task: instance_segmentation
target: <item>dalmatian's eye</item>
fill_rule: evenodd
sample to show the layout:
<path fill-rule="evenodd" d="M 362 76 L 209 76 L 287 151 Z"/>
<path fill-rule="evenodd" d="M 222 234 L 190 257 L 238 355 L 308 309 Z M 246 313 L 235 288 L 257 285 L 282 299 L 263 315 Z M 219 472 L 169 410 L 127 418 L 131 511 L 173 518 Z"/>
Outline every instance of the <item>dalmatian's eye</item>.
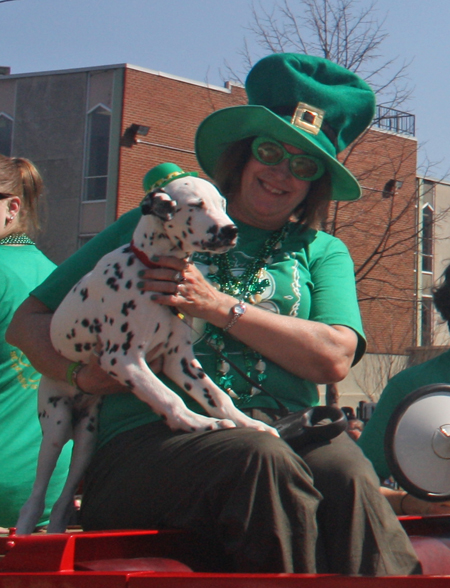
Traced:
<path fill-rule="evenodd" d="M 221 198 L 221 205 L 224 212 L 226 212 L 227 204 L 227 202 L 225 198 Z"/>

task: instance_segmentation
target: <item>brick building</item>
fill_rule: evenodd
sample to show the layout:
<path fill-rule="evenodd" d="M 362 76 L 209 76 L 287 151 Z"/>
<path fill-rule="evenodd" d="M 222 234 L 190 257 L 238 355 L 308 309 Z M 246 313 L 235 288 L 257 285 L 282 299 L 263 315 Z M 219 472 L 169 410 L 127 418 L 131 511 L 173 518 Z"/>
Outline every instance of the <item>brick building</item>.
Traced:
<path fill-rule="evenodd" d="M 129 65 L 115 65 L 85 69 L 11 75 L 3 67 L 0 77 L 0 152 L 31 158 L 43 173 L 47 189 L 47 229 L 37 243 L 51 259 L 60 263 L 86 241 L 140 201 L 143 195 L 141 181 L 147 170 L 163 161 L 173 161 L 188 170 L 199 170 L 193 149 L 195 132 L 199 122 L 214 110 L 247 102 L 243 88 L 232 85 L 217 87 Z M 398 127 L 399 115 L 387 116 L 378 109 L 379 120 L 360 141 L 342 155 L 346 165 L 360 180 L 364 188 L 363 198 L 359 202 L 333 204 L 330 209 L 328 229 L 346 242 L 354 258 L 362 313 L 369 344 L 368 355 L 339 388 L 346 396 L 345 404 L 356 404 L 362 393 L 376 394 L 386 377 L 386 367 L 380 368 L 380 360 L 392 367 L 393 359 L 405 359 L 406 349 L 416 345 L 415 297 L 416 293 L 416 142 L 413 132 Z"/>

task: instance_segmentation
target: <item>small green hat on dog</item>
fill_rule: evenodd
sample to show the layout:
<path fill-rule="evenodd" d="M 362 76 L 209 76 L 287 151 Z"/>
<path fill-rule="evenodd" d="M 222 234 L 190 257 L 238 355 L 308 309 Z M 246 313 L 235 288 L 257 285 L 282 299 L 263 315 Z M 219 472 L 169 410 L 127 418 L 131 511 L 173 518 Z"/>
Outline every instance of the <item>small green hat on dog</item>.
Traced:
<path fill-rule="evenodd" d="M 196 137 L 196 154 L 201 167 L 210 177 L 214 177 L 215 167 L 220 157 L 230 143 L 254 136 L 267 136 L 300 149 L 323 160 L 331 176 L 333 200 L 353 200 L 360 197 L 361 189 L 355 177 L 337 160 L 337 156 L 371 124 L 375 110 L 375 96 L 370 86 L 355 74 L 331 61 L 313 56 L 291 53 L 269 55 L 258 62 L 248 74 L 246 82 L 248 104 L 219 110 L 207 117 L 199 126 Z"/>
<path fill-rule="evenodd" d="M 177 165 L 173 163 L 167 162 L 158 165 L 148 171 L 143 179 L 143 189 L 146 194 L 155 190 L 163 187 L 173 180 L 187 176 L 198 176 L 198 172 L 185 172 Z"/>

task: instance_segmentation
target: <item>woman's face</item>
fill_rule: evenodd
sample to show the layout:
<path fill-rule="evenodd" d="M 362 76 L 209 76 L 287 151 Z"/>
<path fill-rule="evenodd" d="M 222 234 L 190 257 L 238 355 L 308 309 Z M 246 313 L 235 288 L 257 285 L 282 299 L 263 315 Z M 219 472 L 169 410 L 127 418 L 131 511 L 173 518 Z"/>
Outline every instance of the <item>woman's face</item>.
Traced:
<path fill-rule="evenodd" d="M 305 198 L 309 190 L 311 182 L 298 179 L 291 174 L 289 167 L 289 160 L 285 159 L 276 165 L 266 165 L 260 162 L 252 155 L 243 170 L 239 192 L 228 203 L 228 209 L 233 218 L 262 229 L 273 230 L 280 228 L 287 222 L 292 213 Z M 303 153 L 300 149 L 283 143 L 288 152 L 294 154 Z"/>

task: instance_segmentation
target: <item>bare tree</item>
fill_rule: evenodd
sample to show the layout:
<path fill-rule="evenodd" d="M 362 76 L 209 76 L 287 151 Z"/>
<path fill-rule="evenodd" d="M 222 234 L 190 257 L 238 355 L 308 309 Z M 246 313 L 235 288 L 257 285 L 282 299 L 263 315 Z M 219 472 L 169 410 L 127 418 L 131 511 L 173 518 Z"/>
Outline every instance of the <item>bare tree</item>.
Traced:
<path fill-rule="evenodd" d="M 368 5 L 361 7 L 358 0 L 282 0 L 266 3 L 260 0 L 252 3 L 252 17 L 247 29 L 264 55 L 272 53 L 289 52 L 296 52 L 320 56 L 339 64 L 356 73 L 370 84 L 377 95 L 378 103 L 397 108 L 407 100 L 411 92 L 407 77 L 408 63 L 397 66 L 397 58 L 384 59 L 380 48 L 388 35 L 384 29 L 386 17 L 379 21 L 376 12 L 376 1 L 371 1 Z M 243 59 L 244 73 L 251 68 L 255 60 L 249 47 L 248 42 L 245 38 L 243 47 L 239 52 Z M 231 79 L 242 83 L 242 76 L 234 71 L 226 64 L 227 74 Z"/>

